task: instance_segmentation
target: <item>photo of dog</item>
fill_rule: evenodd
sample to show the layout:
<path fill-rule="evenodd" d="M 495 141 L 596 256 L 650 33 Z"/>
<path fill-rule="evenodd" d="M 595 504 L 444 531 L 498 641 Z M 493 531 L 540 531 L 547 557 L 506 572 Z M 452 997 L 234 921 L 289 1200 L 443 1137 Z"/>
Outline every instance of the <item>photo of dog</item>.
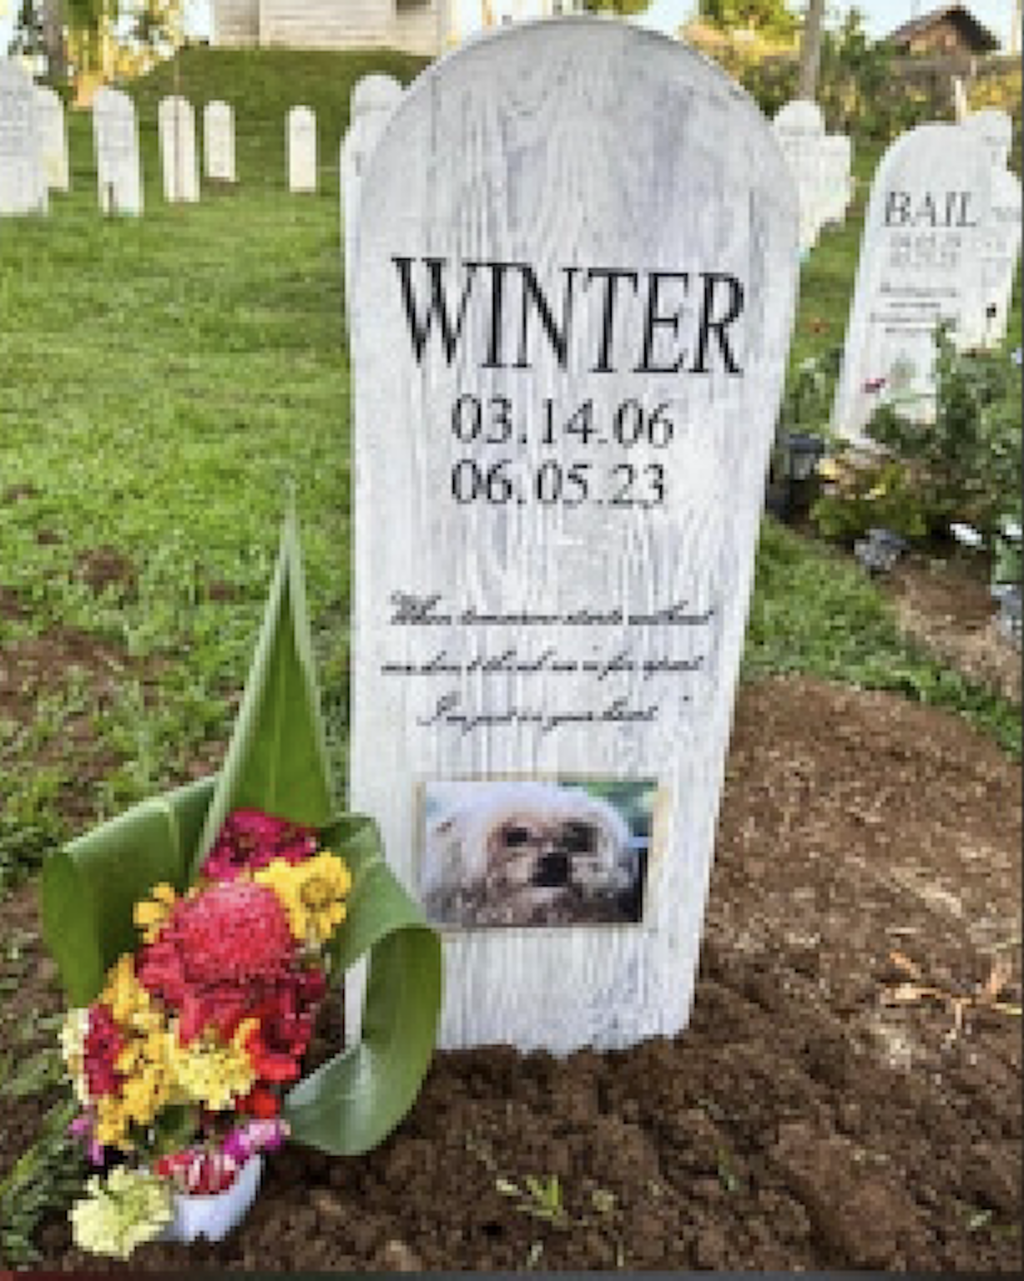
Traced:
<path fill-rule="evenodd" d="M 442 926 L 531 926 L 637 922 L 640 918 L 654 785 L 645 783 L 570 783 L 529 780 L 489 780 L 425 785 L 424 855 L 421 863 L 420 892 L 429 921 Z M 606 793 L 628 789 L 632 806 L 628 816 Z"/>

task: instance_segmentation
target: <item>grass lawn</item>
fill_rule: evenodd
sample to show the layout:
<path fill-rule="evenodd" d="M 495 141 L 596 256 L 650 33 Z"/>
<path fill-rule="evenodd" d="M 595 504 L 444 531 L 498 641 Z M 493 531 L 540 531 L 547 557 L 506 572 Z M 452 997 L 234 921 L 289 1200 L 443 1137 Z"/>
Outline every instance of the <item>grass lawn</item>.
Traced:
<path fill-rule="evenodd" d="M 336 156 L 352 82 L 370 69 L 389 70 L 407 81 L 421 63 L 400 56 L 190 51 L 139 86 L 147 209 L 142 219 L 104 221 L 97 212 L 89 114 L 70 114 L 73 192 L 53 198 L 50 218 L 5 220 L 0 230 L 0 650 L 22 681 L 24 697 L 0 706 L 0 879 L 39 861 L 48 844 L 213 761 L 231 722 L 271 572 L 286 483 L 297 486 L 320 671 L 333 751 L 342 772 L 346 742 L 348 601 L 350 567 L 349 382 L 343 315 Z M 770 526 L 761 551 L 746 670 L 804 670 L 847 682 L 889 688 L 966 711 L 1014 750 L 1019 738 L 1017 710 L 901 643 L 878 591 L 839 558 Z M 239 186 L 233 191 L 205 191 L 199 206 L 169 207 L 160 196 L 155 127 L 156 100 L 175 84 L 197 104 L 222 95 L 237 109 Z M 825 236 L 804 267 L 792 363 L 842 342 L 860 234 L 859 212 Z M 321 193 L 291 197 L 284 189 L 283 113 L 298 100 L 319 112 Z M 857 151 L 858 212 L 880 149 Z"/>

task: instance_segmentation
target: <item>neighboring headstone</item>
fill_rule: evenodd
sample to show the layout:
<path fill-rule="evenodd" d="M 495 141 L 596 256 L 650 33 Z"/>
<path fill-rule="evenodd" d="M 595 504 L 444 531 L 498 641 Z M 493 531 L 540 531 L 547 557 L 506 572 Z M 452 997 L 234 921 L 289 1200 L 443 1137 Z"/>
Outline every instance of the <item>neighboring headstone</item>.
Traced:
<path fill-rule="evenodd" d="M 158 122 L 162 169 L 164 198 L 170 202 L 197 202 L 199 198 L 199 178 L 196 143 L 194 110 L 190 102 L 181 96 L 173 95 L 162 99 L 158 107 Z"/>
<path fill-rule="evenodd" d="M 67 192 L 70 186 L 68 148 L 64 106 L 58 93 L 51 86 L 36 86 L 36 108 L 43 170 L 48 188 Z"/>
<path fill-rule="evenodd" d="M 820 177 L 821 186 L 817 201 L 822 223 L 842 223 L 845 219 L 853 192 L 852 165 L 852 142 L 849 136 L 840 134 L 832 135 L 823 136 L 819 145 Z"/>
<path fill-rule="evenodd" d="M 403 93 L 402 84 L 392 77 L 380 74 L 371 74 L 360 79 L 353 88 L 350 105 L 350 126 L 341 143 L 339 163 L 346 311 L 351 315 L 350 285 L 357 221 L 359 188 L 365 168 L 378 138 Z"/>
<path fill-rule="evenodd" d="M 42 151 L 38 119 L 37 90 L 30 77 L 14 62 L 0 57 L 0 216 L 45 213 L 48 209 L 48 190 L 42 164 Z"/>
<path fill-rule="evenodd" d="M 926 420 L 933 414 L 934 332 L 941 319 L 953 323 L 953 340 L 965 346 L 980 305 L 982 236 L 990 216 L 991 170 L 982 151 L 960 125 L 928 124 L 904 133 L 891 144 L 876 169 L 867 212 L 832 422 L 834 431 L 857 445 L 870 445 L 863 428 L 876 407 L 885 399 L 898 399 L 906 414 Z"/>
<path fill-rule="evenodd" d="M 288 184 L 290 192 L 315 192 L 317 188 L 317 143 L 315 114 L 309 106 L 300 105 L 290 108 L 287 117 L 287 160 Z"/>
<path fill-rule="evenodd" d="M 606 1048 L 680 1030 L 688 1020 L 768 462 L 785 371 L 798 273 L 796 194 L 779 147 L 752 99 L 713 63 L 681 43 L 619 23 L 578 17 L 504 28 L 436 62 L 411 84 L 380 138 L 363 180 L 353 291 L 354 489 L 353 714 L 349 802 L 381 824 L 387 859 L 445 933 L 446 971 L 442 1045 L 504 1043 L 562 1053 L 584 1045 Z"/>
<path fill-rule="evenodd" d="M 1013 130 L 1012 119 L 1007 113 L 995 108 L 988 108 L 969 114 L 962 122 L 962 127 L 978 139 L 984 148 L 993 170 L 1003 170 L 1007 165 L 1012 142 Z"/>
<path fill-rule="evenodd" d="M 135 106 L 131 98 L 123 91 L 101 86 L 95 91 L 92 102 L 93 127 L 100 210 L 105 214 L 140 215 L 143 210 L 143 194 L 138 126 Z"/>
<path fill-rule="evenodd" d="M 232 183 L 236 182 L 235 147 L 235 125 L 233 109 L 228 103 L 221 101 L 211 101 L 206 104 L 203 111 L 204 165 L 206 175 L 210 180 Z"/>
<path fill-rule="evenodd" d="M 808 252 L 816 242 L 824 219 L 823 206 L 828 198 L 823 181 L 822 142 L 825 136 L 825 121 L 820 107 L 811 100 L 798 99 L 785 104 L 772 120 L 772 127 L 785 155 L 796 184 L 800 206 L 800 224 L 799 249 L 801 254 Z"/>
<path fill-rule="evenodd" d="M 982 346 L 998 347 L 1006 337 L 1009 313 L 1020 254 L 1022 234 L 1022 192 L 1020 179 L 1008 169 L 997 169 L 993 175 L 991 213 L 983 241 L 981 265 L 983 311 L 980 318 Z"/>

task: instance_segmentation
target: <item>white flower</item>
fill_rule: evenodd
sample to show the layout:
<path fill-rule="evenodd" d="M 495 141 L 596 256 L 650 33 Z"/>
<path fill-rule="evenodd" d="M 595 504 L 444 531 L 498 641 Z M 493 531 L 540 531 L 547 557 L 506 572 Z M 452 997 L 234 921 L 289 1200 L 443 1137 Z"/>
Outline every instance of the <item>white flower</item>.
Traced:
<path fill-rule="evenodd" d="M 963 545 L 975 548 L 982 547 L 984 540 L 983 535 L 971 526 L 964 523 L 955 522 L 950 524 L 950 530 L 956 540 Z"/>
<path fill-rule="evenodd" d="M 1022 536 L 1022 527 L 1020 521 L 1014 519 L 1009 517 L 1003 517 L 1000 522 L 1000 527 L 1001 531 L 1006 538 L 1016 541 L 1020 541 Z"/>

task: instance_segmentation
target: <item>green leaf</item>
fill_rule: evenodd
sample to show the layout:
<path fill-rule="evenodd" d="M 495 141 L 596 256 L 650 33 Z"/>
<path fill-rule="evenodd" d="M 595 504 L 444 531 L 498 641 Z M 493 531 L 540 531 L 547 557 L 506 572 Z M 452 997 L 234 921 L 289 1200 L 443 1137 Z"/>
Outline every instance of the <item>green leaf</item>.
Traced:
<path fill-rule="evenodd" d="M 49 855 L 42 869 L 42 924 L 44 941 L 57 964 L 60 977 L 72 1004 L 83 1007 L 96 997 L 103 986 L 106 971 L 123 952 L 135 950 L 140 939 L 133 922 L 134 903 L 147 896 L 154 885 L 166 880 L 179 891 L 186 888 L 188 864 L 213 792 L 214 779 L 204 779 L 138 805 Z"/>
<path fill-rule="evenodd" d="M 442 991 L 442 956 L 439 936 L 424 923 L 421 912 L 383 861 L 376 829 L 370 820 L 351 817 L 323 834 L 328 847 L 345 858 L 354 878 L 347 917 L 331 942 L 335 960 L 343 969 L 365 954 L 370 958 L 360 1042 L 299 1082 L 286 1097 L 283 1113 L 295 1139 L 336 1155 L 355 1155 L 372 1149 L 390 1133 L 412 1106 L 433 1052 Z"/>
<path fill-rule="evenodd" d="M 278 562 L 254 657 L 224 763 L 190 872 L 194 880 L 230 811 L 241 808 L 253 808 L 320 829 L 329 824 L 335 810 L 308 623 L 303 569 L 294 509 L 290 507 L 284 521 Z"/>

